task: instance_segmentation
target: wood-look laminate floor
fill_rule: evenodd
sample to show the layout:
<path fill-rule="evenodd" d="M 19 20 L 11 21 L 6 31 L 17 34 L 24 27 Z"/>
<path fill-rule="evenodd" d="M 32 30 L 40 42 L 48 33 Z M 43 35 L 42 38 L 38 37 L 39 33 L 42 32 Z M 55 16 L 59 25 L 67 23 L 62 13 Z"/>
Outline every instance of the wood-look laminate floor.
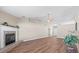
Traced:
<path fill-rule="evenodd" d="M 63 40 L 64 39 L 57 39 L 53 37 L 45 37 L 47 38 L 43 38 L 36 40 L 29 41 L 23 42 L 10 51 L 8 52 L 11 53 L 64 53 L 65 51 L 65 46 Z"/>

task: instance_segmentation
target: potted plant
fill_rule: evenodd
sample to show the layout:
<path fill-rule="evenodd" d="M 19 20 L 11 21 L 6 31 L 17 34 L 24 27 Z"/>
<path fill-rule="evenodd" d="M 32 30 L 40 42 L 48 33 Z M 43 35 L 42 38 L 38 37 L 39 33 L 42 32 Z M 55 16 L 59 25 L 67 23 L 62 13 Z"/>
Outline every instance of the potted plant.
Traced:
<path fill-rule="evenodd" d="M 64 42 L 66 45 L 66 52 L 71 53 L 77 53 L 78 52 L 76 44 L 79 42 L 79 40 L 77 36 L 72 34 L 70 34 L 66 35 L 66 37 L 64 38 Z"/>

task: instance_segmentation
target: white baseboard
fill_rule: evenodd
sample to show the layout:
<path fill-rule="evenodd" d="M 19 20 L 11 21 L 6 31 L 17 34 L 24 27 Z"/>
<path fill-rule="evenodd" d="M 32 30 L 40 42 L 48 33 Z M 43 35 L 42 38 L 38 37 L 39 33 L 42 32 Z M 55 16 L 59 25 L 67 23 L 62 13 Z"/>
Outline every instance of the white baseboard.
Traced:
<path fill-rule="evenodd" d="M 34 38 L 26 40 L 27 39 L 22 40 L 25 42 L 25 41 L 36 40 L 42 38 L 49 37 L 47 36 L 43 36 L 45 37 Z"/>

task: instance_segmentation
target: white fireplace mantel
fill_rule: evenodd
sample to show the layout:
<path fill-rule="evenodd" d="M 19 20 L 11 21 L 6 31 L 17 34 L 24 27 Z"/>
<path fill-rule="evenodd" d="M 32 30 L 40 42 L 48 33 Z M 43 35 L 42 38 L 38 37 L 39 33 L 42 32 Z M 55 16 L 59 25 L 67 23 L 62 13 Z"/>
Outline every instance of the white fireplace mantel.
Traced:
<path fill-rule="evenodd" d="M 4 48 L 5 46 L 5 32 L 14 31 L 16 36 L 16 41 L 18 41 L 18 29 L 13 27 L 8 26 L 0 25 L 0 48 Z"/>

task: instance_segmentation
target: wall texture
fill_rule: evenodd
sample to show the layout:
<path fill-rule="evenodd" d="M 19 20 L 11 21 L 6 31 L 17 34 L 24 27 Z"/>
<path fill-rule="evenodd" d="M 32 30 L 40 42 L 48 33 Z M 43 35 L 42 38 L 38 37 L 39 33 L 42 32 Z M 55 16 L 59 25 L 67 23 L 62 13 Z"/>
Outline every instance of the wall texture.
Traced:
<path fill-rule="evenodd" d="M 26 41 L 40 38 L 45 37 L 49 36 L 48 35 L 48 30 L 46 25 L 38 23 L 30 23 L 25 20 L 17 20 L 20 19 L 16 17 L 5 12 L 1 11 L 0 12 L 0 24 L 4 23 L 2 22 L 6 22 L 10 25 L 14 25 L 13 26 L 19 25 L 20 26 L 19 33 L 19 39 L 22 40 L 26 40 Z"/>
<path fill-rule="evenodd" d="M 15 25 L 17 24 L 18 18 L 5 12 L 1 11 L 0 12 L 0 24 L 3 24 L 1 23 L 6 22 L 10 25 L 16 26 Z"/>
<path fill-rule="evenodd" d="M 57 30 L 58 31 L 53 32 L 56 33 L 56 36 L 59 37 L 63 38 L 64 37 L 69 33 L 75 31 L 75 27 L 74 29 L 75 25 L 73 24 L 67 24 L 63 25 L 58 25 Z"/>
<path fill-rule="evenodd" d="M 20 26 L 19 33 L 19 39 L 21 40 L 25 40 L 26 41 L 40 38 L 47 37 L 48 35 L 48 30 L 46 25 L 38 23 L 35 23 L 27 22 L 24 20 L 25 21 L 21 21 L 17 24 Z"/>
<path fill-rule="evenodd" d="M 27 20 L 23 20 L 23 19 L 18 20 L 18 18 L 14 16 L 4 12 L 0 11 L 0 24 L 2 24 L 4 22 L 9 22 L 7 23 L 14 26 L 19 25 L 20 26 L 19 33 L 19 39 L 22 40 L 26 40 L 26 41 L 35 39 L 45 37 L 49 36 L 48 35 L 48 26 L 42 23 L 34 23 L 27 21 L 28 19 Z M 54 32 L 55 33 L 51 32 L 52 36 L 54 33 L 57 37 L 63 37 L 71 31 L 74 31 L 74 24 L 69 24 L 65 25 L 58 25 L 57 29 L 54 30 Z M 53 31 L 52 27 L 51 30 Z M 78 28 L 79 31 L 79 26 Z M 77 24 L 79 25 L 79 23 Z"/>

